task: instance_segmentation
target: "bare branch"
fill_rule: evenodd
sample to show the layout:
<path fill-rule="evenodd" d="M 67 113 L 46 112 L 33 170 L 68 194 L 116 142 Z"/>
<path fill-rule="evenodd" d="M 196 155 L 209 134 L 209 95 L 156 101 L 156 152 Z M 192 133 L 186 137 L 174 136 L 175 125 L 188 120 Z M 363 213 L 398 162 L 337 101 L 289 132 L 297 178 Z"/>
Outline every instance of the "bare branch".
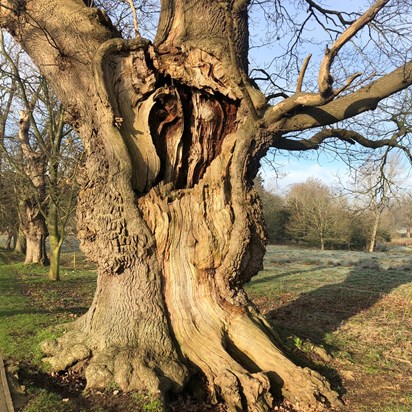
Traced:
<path fill-rule="evenodd" d="M 360 74 L 359 72 L 349 77 L 344 86 L 335 90 L 332 87 L 334 80 L 330 73 L 333 62 L 340 49 L 364 27 L 375 18 L 376 14 L 380 11 L 389 0 L 377 0 L 367 11 L 346 30 L 340 36 L 331 47 L 326 49 L 325 55 L 319 70 L 318 81 L 319 93 L 306 93 L 301 91 L 303 79 L 310 57 L 306 58 L 303 64 L 301 72 L 299 75 L 295 94 L 291 96 L 273 107 L 273 121 L 280 119 L 300 106 L 312 107 L 324 105 L 334 99 L 343 91 L 347 89 Z"/>
<path fill-rule="evenodd" d="M 353 21 L 349 20 L 348 20 L 344 17 L 344 13 L 333 10 L 323 8 L 312 0 L 305 0 L 309 5 L 309 9 L 314 9 L 318 11 L 327 17 L 329 16 L 327 15 L 336 15 L 342 25 L 349 25 L 353 23 Z"/>
<path fill-rule="evenodd" d="M 300 71 L 298 80 L 296 88 L 296 93 L 300 93 L 302 90 L 302 86 L 304 77 L 310 60 L 312 56 L 312 54 L 309 54 L 304 61 L 301 71 Z"/>
<path fill-rule="evenodd" d="M 374 149 L 386 147 L 398 148 L 405 152 L 405 153 L 412 162 L 412 155 L 409 148 L 399 143 L 398 139 L 402 135 L 399 133 L 395 133 L 391 138 L 374 140 L 370 139 L 355 131 L 351 130 L 336 128 L 328 128 L 320 131 L 308 139 L 293 140 L 291 139 L 280 139 L 277 137 L 273 143 L 276 148 L 296 151 L 315 150 L 319 148 L 322 143 L 326 140 L 335 138 L 353 145 L 357 143 L 365 147 Z"/>
<path fill-rule="evenodd" d="M 322 62 L 319 73 L 318 82 L 320 94 L 326 97 L 333 92 L 332 86 L 333 80 L 330 73 L 331 66 L 340 49 L 364 27 L 375 18 L 376 14 L 387 4 L 389 0 L 378 0 L 357 20 L 346 30 L 342 34 L 330 48 L 326 50 L 325 56 Z"/>
<path fill-rule="evenodd" d="M 133 0 L 128 0 L 133 16 L 133 21 L 135 32 L 135 37 L 141 37 L 139 30 L 137 15 L 136 8 L 135 8 Z"/>
<path fill-rule="evenodd" d="M 233 20 L 232 11 L 228 6 L 225 10 L 225 15 L 227 26 L 227 33 L 229 48 L 230 56 L 232 65 L 239 79 L 238 83 L 241 90 L 246 103 L 251 114 L 254 120 L 258 121 L 260 118 L 252 99 L 246 86 L 247 81 L 246 76 L 240 65 L 238 56 L 236 52 L 234 41 L 234 29 L 233 31 L 234 24 Z M 234 3 L 241 3 L 236 6 L 238 7 L 245 6 L 245 1 L 241 0 Z"/>
<path fill-rule="evenodd" d="M 388 74 L 350 94 L 332 101 L 320 107 L 302 107 L 297 110 L 290 117 L 282 119 L 282 122 L 277 122 L 279 119 L 277 113 L 273 113 L 273 109 L 268 110 L 265 117 L 270 130 L 282 130 L 286 132 L 310 129 L 319 126 L 324 126 L 332 124 L 342 120 L 350 118 L 367 111 L 375 109 L 380 101 L 408 87 L 412 84 L 412 61 Z"/>
<path fill-rule="evenodd" d="M 358 72 L 349 77 L 344 85 L 340 88 L 335 91 L 335 96 L 339 95 L 340 94 L 345 90 L 348 88 L 349 88 L 356 78 L 360 77 L 363 74 L 360 72 Z"/>

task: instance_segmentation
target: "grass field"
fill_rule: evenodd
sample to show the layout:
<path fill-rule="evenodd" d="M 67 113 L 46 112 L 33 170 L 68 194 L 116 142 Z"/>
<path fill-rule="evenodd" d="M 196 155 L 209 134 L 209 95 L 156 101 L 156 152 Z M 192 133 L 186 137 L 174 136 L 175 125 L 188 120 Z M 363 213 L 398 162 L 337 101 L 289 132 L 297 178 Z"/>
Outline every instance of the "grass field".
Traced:
<path fill-rule="evenodd" d="M 334 385 L 342 394 L 346 405 L 344 410 L 348 412 L 412 412 L 412 249 L 398 247 L 385 253 L 365 254 L 361 252 L 324 251 L 278 247 L 268 247 L 263 271 L 247 287 L 249 294 L 279 332 L 300 362 L 314 366 L 329 377 Z"/>
<path fill-rule="evenodd" d="M 304 366 L 315 368 L 328 377 L 334 387 L 341 393 L 346 405 L 342 412 L 412 412 L 412 249 L 399 246 L 385 253 L 365 254 L 360 252 L 324 251 L 270 246 L 266 255 L 264 269 L 247 287 L 249 295 L 278 330 L 294 360 Z M 25 387 L 27 405 L 19 410 L 26 412 L 87 412 L 156 411 L 156 404 L 142 394 L 123 394 L 114 388 L 108 388 L 102 393 L 90 393 L 81 397 L 84 382 L 64 374 L 51 378 L 42 365 L 38 344 L 47 337 L 61 333 L 60 324 L 70 321 L 85 312 L 91 300 L 95 285 L 95 275 L 92 268 L 77 255 L 70 253 L 63 257 L 62 282 L 52 283 L 47 281 L 46 269 L 19 264 L 19 257 L 0 250 L 0 350 L 10 370 Z"/>

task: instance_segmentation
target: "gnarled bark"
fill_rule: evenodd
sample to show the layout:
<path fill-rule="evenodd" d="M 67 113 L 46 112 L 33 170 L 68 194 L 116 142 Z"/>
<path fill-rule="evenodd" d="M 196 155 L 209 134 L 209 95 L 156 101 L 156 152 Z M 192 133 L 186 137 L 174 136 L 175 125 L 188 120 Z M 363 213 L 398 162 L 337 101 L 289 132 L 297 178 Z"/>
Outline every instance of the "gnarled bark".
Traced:
<path fill-rule="evenodd" d="M 39 208 L 38 203 L 45 200 L 45 157 L 31 148 L 29 141 L 29 135 L 30 117 L 28 112 L 21 112 L 19 131 L 19 140 L 25 165 L 25 171 L 28 179 L 27 190 L 27 197 L 22 200 L 19 212 L 19 220 L 20 228 L 24 233 L 26 240 L 26 253 L 25 264 L 36 263 L 48 265 L 49 261 L 47 256 L 46 249 L 47 228 L 44 217 Z"/>
<path fill-rule="evenodd" d="M 320 375 L 292 363 L 278 346 L 275 333 L 246 296 L 242 287 L 261 269 L 266 239 L 260 202 L 251 185 L 261 159 L 270 145 L 281 142 L 288 123 L 291 131 L 306 116 L 311 119 L 298 127 L 304 129 L 320 122 L 300 100 L 293 98 L 275 110 L 266 105 L 264 96 L 249 84 L 246 77 L 247 25 L 246 0 L 212 2 L 205 0 L 164 0 L 158 32 L 154 44 L 142 39 L 122 40 L 100 11 L 86 7 L 81 0 L 35 0 L 23 2 L 0 0 L 0 22 L 17 38 L 53 85 L 66 107 L 71 122 L 82 136 L 87 156 L 77 214 L 81 246 L 86 255 L 98 264 L 98 281 L 94 300 L 88 312 L 72 325 L 72 329 L 59 340 L 45 343 L 43 348 L 54 371 L 80 365 L 84 368 L 89 388 L 102 388 L 115 381 L 123 390 L 142 389 L 162 398 L 170 391 L 181 391 L 190 378 L 200 373 L 206 377 L 212 401 L 223 400 L 230 410 L 264 411 L 269 409 L 276 395 L 308 408 L 337 401 L 337 395 Z M 312 100 L 333 109 L 331 84 L 322 83 L 321 92 Z"/>

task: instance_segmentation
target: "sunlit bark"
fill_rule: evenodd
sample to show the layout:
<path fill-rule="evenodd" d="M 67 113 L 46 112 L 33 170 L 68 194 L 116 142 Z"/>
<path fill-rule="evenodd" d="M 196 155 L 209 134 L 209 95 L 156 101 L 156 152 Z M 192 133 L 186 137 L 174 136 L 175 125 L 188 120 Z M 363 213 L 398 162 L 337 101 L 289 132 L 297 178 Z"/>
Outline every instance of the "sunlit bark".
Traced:
<path fill-rule="evenodd" d="M 23 46 L 51 83 L 66 107 L 70 120 L 82 137 L 87 155 L 77 215 L 82 250 L 98 264 L 98 283 L 92 306 L 61 339 L 42 345 L 53 370 L 61 370 L 79 363 L 84 366 L 88 388 L 102 388 L 114 381 L 124 390 L 143 389 L 162 398 L 170 391 L 181 391 L 190 379 L 201 374 L 206 378 L 212 401 L 223 400 L 230 410 L 264 411 L 271 407 L 273 398 L 281 396 L 308 409 L 322 403 L 336 403 L 337 395 L 319 374 L 296 366 L 279 347 L 277 335 L 248 299 L 242 287 L 261 269 L 266 240 L 260 202 L 252 186 L 261 158 L 271 145 L 281 145 L 285 132 L 326 124 L 375 106 L 376 101 L 400 89 L 399 83 L 380 91 L 375 87 L 361 91 L 351 100 L 332 100 L 338 93 L 327 82 L 331 59 L 326 57 L 315 107 L 300 96 L 274 108 L 266 105 L 264 96 L 249 84 L 247 77 L 247 1 L 163 0 L 158 32 L 154 44 L 142 39 L 122 40 L 102 13 L 76 0 L 35 0 L 23 2 L 1 0 L 0 5 L 0 24 L 7 28 Z M 368 101 L 356 110 L 352 108 L 364 94 L 369 93 Z M 403 77 L 403 88 L 412 82 L 408 74 Z M 385 3 L 377 1 L 377 10 Z"/>
<path fill-rule="evenodd" d="M 22 112 L 21 115 L 19 129 L 19 140 L 24 161 L 26 174 L 28 179 L 27 195 L 21 203 L 20 215 L 19 220 L 21 229 L 24 233 L 26 240 L 26 251 L 25 264 L 38 263 L 48 266 L 49 262 L 47 255 L 46 248 L 47 228 L 44 217 L 41 213 L 38 205 L 39 201 L 45 200 L 45 176 L 46 158 L 41 154 L 31 148 L 29 141 L 29 132 L 30 120 L 28 112 Z M 39 200 L 34 197 L 38 196 Z"/>

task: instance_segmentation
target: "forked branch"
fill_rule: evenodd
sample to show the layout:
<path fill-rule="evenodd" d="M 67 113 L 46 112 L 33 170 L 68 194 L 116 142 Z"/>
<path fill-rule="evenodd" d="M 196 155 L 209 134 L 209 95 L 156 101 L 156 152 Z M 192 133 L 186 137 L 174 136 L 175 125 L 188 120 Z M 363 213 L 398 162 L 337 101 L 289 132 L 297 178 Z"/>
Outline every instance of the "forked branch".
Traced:
<path fill-rule="evenodd" d="M 346 30 L 342 34 L 330 48 L 326 50 L 326 52 L 320 68 L 318 80 L 319 91 L 321 95 L 327 97 L 331 94 L 334 94 L 332 86 L 333 82 L 333 79 L 330 73 L 331 67 L 335 58 L 342 47 L 360 31 L 364 27 L 375 18 L 376 15 L 390 0 L 378 0 L 357 20 Z"/>
<path fill-rule="evenodd" d="M 273 112 L 273 121 L 279 120 L 283 117 L 297 108 L 302 106 L 307 107 L 312 107 L 321 106 L 331 101 L 350 86 L 353 82 L 362 73 L 357 73 L 349 77 L 344 86 L 337 89 L 333 89 L 333 78 L 331 74 L 331 68 L 334 60 L 341 49 L 346 44 L 364 27 L 375 18 L 376 14 L 387 4 L 389 0 L 377 0 L 366 12 L 347 29 L 343 32 L 331 47 L 327 49 L 319 70 L 318 79 L 318 87 L 319 91 L 316 93 L 308 93 L 302 92 L 303 79 L 311 56 L 309 55 L 304 62 L 299 76 L 295 93 L 272 108 Z"/>
<path fill-rule="evenodd" d="M 351 16 L 347 13 L 340 12 L 335 10 L 327 9 L 318 4 L 312 0 L 304 0 L 308 3 L 309 7 L 309 10 L 315 9 L 316 10 L 325 16 L 327 19 L 332 20 L 332 16 L 336 16 L 341 24 L 344 25 L 349 25 L 353 23 L 353 20 L 348 20 L 345 16 L 345 15 L 349 17 Z"/>
<path fill-rule="evenodd" d="M 356 91 L 327 103 L 319 107 L 303 107 L 296 109 L 294 113 L 284 118 L 279 122 L 276 115 L 270 108 L 266 114 L 266 122 L 269 126 L 267 130 L 272 131 L 287 133 L 287 132 L 300 131 L 320 126 L 326 126 L 355 116 L 359 114 L 376 108 L 380 101 L 412 85 L 412 60 L 404 65 L 359 89 Z"/>

